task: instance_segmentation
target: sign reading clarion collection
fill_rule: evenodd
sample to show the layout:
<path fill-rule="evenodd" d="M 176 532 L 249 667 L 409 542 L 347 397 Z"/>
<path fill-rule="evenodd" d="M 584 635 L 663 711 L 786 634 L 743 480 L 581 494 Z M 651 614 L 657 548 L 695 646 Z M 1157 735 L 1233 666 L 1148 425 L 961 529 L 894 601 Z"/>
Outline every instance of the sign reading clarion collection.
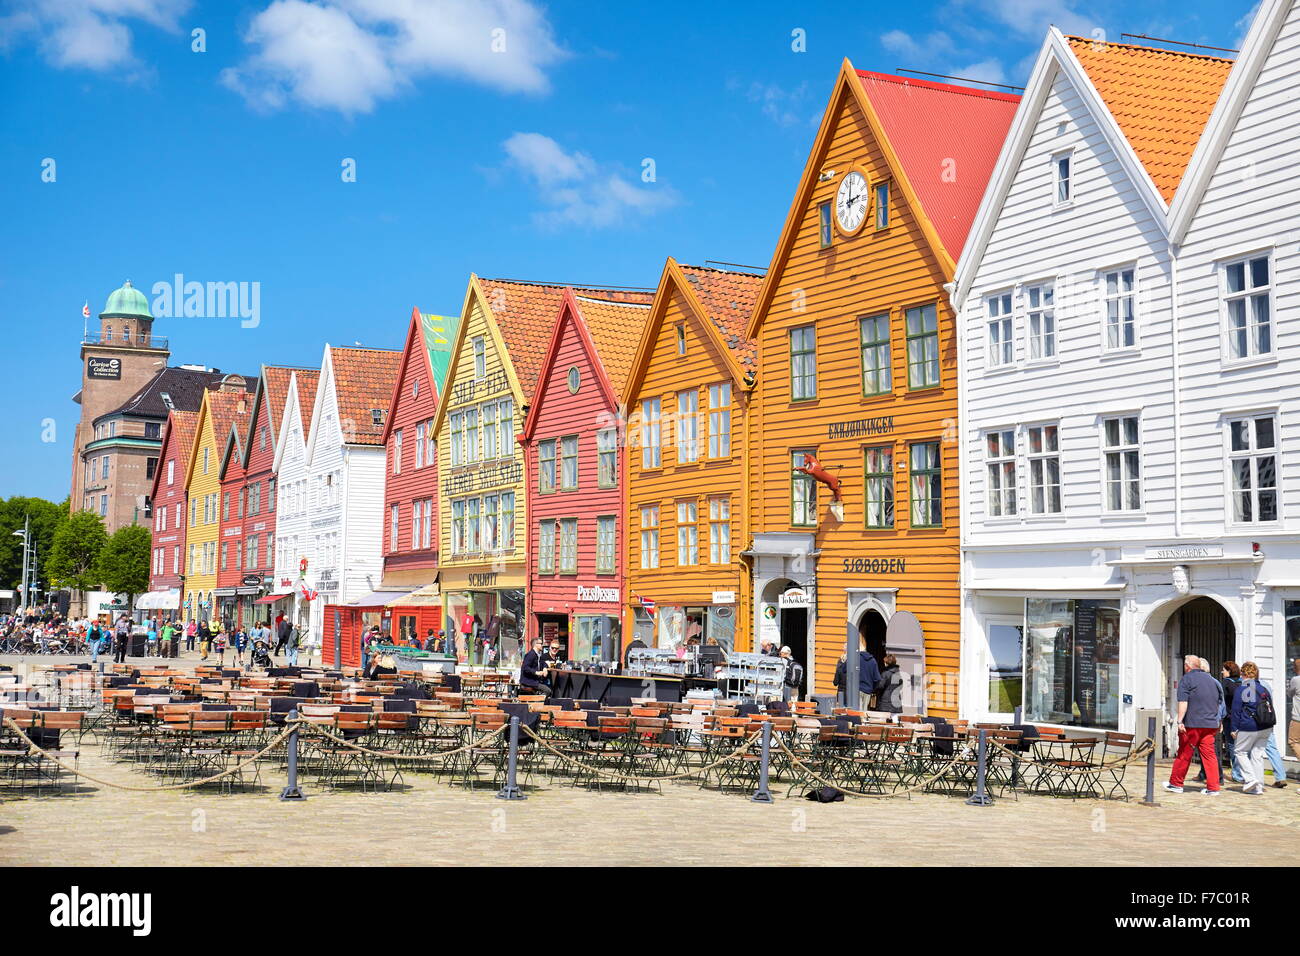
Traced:
<path fill-rule="evenodd" d="M 1223 556 L 1223 547 L 1220 543 L 1206 545 L 1188 545 L 1146 546 L 1144 555 L 1146 560 L 1175 560 L 1179 561 L 1202 558 L 1218 558 Z"/>
<path fill-rule="evenodd" d="M 894 421 L 893 416 L 880 417 L 850 421 L 827 423 L 827 437 L 831 440 L 842 438 L 851 438 L 881 435 L 892 433 L 894 429 Z"/>
<path fill-rule="evenodd" d="M 87 356 L 87 377 L 93 379 L 102 379 L 121 380 L 121 359 Z"/>

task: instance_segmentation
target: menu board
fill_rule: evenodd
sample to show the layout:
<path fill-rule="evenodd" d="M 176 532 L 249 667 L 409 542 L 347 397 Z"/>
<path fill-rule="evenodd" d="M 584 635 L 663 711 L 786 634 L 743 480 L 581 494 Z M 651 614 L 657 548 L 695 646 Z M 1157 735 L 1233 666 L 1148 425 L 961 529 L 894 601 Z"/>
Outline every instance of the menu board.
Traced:
<path fill-rule="evenodd" d="M 1087 726 L 1093 726 L 1098 690 L 1097 662 L 1098 658 L 1098 602 L 1094 600 L 1079 600 L 1074 603 L 1074 703 L 1078 706 L 1081 722 Z"/>

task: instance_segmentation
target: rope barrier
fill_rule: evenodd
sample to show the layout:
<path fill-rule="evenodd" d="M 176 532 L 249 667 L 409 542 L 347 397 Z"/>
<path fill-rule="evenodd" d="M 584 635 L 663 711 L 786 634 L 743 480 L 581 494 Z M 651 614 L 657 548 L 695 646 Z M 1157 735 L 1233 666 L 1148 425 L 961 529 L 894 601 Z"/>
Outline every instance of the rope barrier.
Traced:
<path fill-rule="evenodd" d="M 286 739 L 295 727 L 289 727 L 262 750 L 232 767 L 212 776 L 179 784 L 171 784 L 148 787 L 131 786 L 103 779 L 71 766 L 51 752 L 47 751 L 35 744 L 13 719 L 6 717 L 3 723 L 16 733 L 29 747 L 28 756 L 41 755 L 66 771 L 84 779 L 114 789 L 132 792 L 154 792 L 187 789 L 207 784 L 242 771 L 247 766 L 251 765 Z"/>
<path fill-rule="evenodd" d="M 1104 760 L 1084 767 L 1067 767 L 1049 758 L 1045 761 L 1028 757 L 1021 752 L 1010 749 L 998 741 L 989 738 L 986 742 L 989 746 L 1002 751 L 1016 759 L 1024 766 L 1035 766 L 1049 770 L 1053 773 L 1070 774 L 1098 774 L 1102 771 L 1145 761 L 1149 752 L 1154 748 L 1154 739 L 1146 738 L 1127 755 L 1111 761 Z"/>
<path fill-rule="evenodd" d="M 308 723 L 304 726 L 308 731 L 318 733 L 349 749 L 387 759 L 406 761 L 440 760 L 484 746 L 487 742 L 504 733 L 507 728 L 503 726 L 482 736 L 478 740 L 456 749 L 436 752 L 432 754 L 404 754 L 387 751 L 380 751 L 365 747 L 334 734 L 323 726 Z"/>
<path fill-rule="evenodd" d="M 968 745 L 960 754 L 954 754 L 952 762 L 924 781 L 912 787 L 887 793 L 873 793 L 846 789 L 820 776 L 801 760 L 778 737 L 777 742 L 778 746 L 791 760 L 793 765 L 802 768 L 807 775 L 822 785 L 850 796 L 862 798 L 887 799 L 899 796 L 909 796 L 913 793 L 923 790 L 939 779 L 947 775 L 958 760 L 970 757 L 971 749 Z M 837 758 L 842 760 L 848 758 Z"/>
<path fill-rule="evenodd" d="M 741 745 L 725 756 L 704 766 L 675 774 L 646 776 L 624 774 L 620 772 L 593 766 L 578 760 L 554 747 L 530 728 L 520 726 L 528 735 L 560 759 L 598 775 L 624 780 L 661 781 L 694 777 L 745 754 L 761 736 L 761 731 L 754 733 Z"/>

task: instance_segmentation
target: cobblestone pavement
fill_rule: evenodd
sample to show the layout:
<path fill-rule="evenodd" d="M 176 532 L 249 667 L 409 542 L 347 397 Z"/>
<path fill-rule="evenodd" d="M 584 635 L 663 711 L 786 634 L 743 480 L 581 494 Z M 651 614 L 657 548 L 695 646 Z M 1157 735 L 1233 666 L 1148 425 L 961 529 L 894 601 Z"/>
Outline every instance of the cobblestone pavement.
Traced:
<path fill-rule="evenodd" d="M 772 806 L 684 786 L 665 786 L 664 793 L 596 793 L 562 786 L 531 792 L 526 802 L 500 802 L 487 790 L 466 793 L 426 774 L 405 774 L 409 789 L 385 793 L 326 792 L 306 781 L 307 801 L 285 803 L 276 799 L 284 777 L 263 769 L 264 791 L 231 795 L 186 792 L 132 793 L 89 784 L 63 797 L 0 797 L 0 865 L 328 865 L 371 864 L 704 865 L 786 864 L 943 865 L 1171 865 L 1294 864 L 1300 861 L 1300 783 L 1256 797 L 1229 790 L 1214 799 L 1193 791 L 1173 795 L 1158 789 L 1159 806 L 1029 796 L 1001 799 L 988 808 L 967 807 L 961 798 L 924 794 L 908 799 L 854 800 L 825 805 L 782 796 Z M 102 777 L 148 786 L 153 778 L 102 759 L 92 746 L 82 755 L 81 768 Z M 1142 767 L 1129 769 L 1129 793 L 1142 793 Z"/>

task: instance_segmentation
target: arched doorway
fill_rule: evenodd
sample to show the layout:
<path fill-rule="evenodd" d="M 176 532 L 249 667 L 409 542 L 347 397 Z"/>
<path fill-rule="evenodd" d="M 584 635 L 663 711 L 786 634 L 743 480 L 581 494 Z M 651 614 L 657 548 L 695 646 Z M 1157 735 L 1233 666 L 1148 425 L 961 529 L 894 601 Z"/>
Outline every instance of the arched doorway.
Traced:
<path fill-rule="evenodd" d="M 1175 654 L 1176 661 L 1191 653 L 1209 660 L 1213 674 L 1217 677 L 1222 663 L 1235 656 L 1236 641 L 1235 628 L 1231 617 L 1221 604 L 1209 597 L 1198 597 L 1179 608 L 1175 613 L 1174 625 L 1178 639 Z M 1181 667 L 1176 672 L 1181 674 Z"/>
<path fill-rule="evenodd" d="M 771 635 L 782 646 L 790 647 L 791 658 L 801 665 L 804 674 L 798 694 L 802 698 L 813 685 L 813 676 L 811 672 L 812 644 L 810 632 L 812 621 L 812 602 L 810 592 L 795 581 L 787 578 L 779 578 L 771 581 L 762 589 L 761 596 L 764 616 L 760 636 Z"/>
<path fill-rule="evenodd" d="M 857 625 L 861 649 L 867 650 L 876 660 L 878 664 L 882 661 L 886 651 L 886 642 L 887 622 L 884 616 L 876 609 L 868 609 L 862 613 Z"/>

